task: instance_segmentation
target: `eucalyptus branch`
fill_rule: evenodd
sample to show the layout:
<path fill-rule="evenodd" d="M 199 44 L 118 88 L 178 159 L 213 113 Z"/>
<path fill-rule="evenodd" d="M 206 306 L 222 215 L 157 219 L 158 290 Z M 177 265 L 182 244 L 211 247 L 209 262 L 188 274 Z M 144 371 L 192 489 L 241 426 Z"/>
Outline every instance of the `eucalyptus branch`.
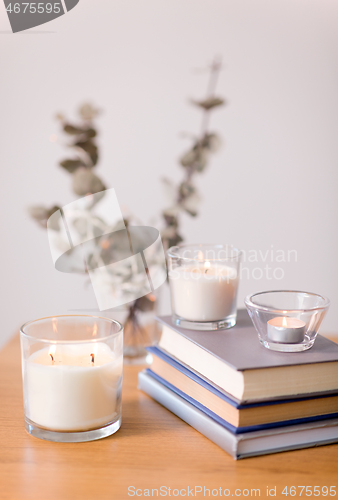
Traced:
<path fill-rule="evenodd" d="M 171 205 L 162 212 L 165 227 L 162 231 L 162 239 L 166 249 L 184 240 L 179 230 L 180 228 L 180 213 L 185 212 L 192 216 L 196 216 L 200 198 L 199 194 L 193 182 L 195 175 L 203 172 L 207 166 L 211 154 L 216 152 L 219 148 L 220 144 L 220 139 L 218 135 L 208 131 L 211 113 L 215 108 L 224 104 L 224 100 L 215 95 L 217 84 L 222 66 L 220 59 L 216 58 L 211 65 L 209 79 L 206 96 L 204 100 L 198 101 L 192 100 L 192 103 L 202 109 L 201 129 L 198 137 L 193 139 L 192 147 L 180 158 L 180 163 L 184 170 L 183 178 L 180 184 L 176 187 L 173 182 L 167 179 L 163 180 L 172 200 Z"/>
<path fill-rule="evenodd" d="M 183 240 L 180 231 L 180 217 L 182 212 L 186 212 L 191 216 L 196 216 L 200 200 L 200 196 L 193 182 L 196 175 L 202 173 L 207 166 L 211 155 L 218 150 L 220 143 L 218 135 L 209 131 L 211 112 L 218 107 L 224 104 L 224 100 L 216 95 L 216 89 L 221 67 L 221 60 L 216 58 L 209 68 L 210 73 L 206 96 L 202 101 L 191 100 L 192 104 L 198 107 L 202 112 L 201 126 L 199 135 L 189 135 L 192 145 L 180 158 L 180 164 L 183 169 L 183 178 L 177 186 L 170 180 L 164 179 L 165 186 L 170 195 L 169 207 L 162 211 L 162 217 L 164 221 L 164 228 L 162 232 L 162 239 L 165 247 L 169 247 L 178 243 Z M 75 122 L 67 119 L 61 114 L 57 115 L 63 132 L 68 140 L 67 148 L 71 151 L 71 155 L 59 162 L 59 166 L 71 176 L 73 192 L 80 197 L 106 190 L 105 184 L 98 175 L 94 172 L 99 160 L 99 149 L 96 141 L 98 133 L 95 122 L 100 111 L 89 104 L 83 104 L 78 111 L 78 118 Z M 102 248 L 90 257 L 104 265 L 112 261 L 112 256 L 119 251 L 117 237 L 112 238 L 110 232 L 114 234 L 115 228 L 107 228 L 107 237 Z M 130 303 L 127 322 L 142 330 L 137 321 L 136 312 L 151 310 L 154 306 L 154 297 L 150 294 Z M 49 217 L 60 208 L 57 204 L 51 207 L 35 206 L 29 208 L 30 214 L 40 226 L 46 228 Z M 113 287 L 116 279 L 124 279 L 124 285 L 131 280 L 135 270 L 131 269 L 123 277 L 115 275 L 111 277 Z M 93 227 L 87 227 L 86 231 L 93 231 L 90 236 L 94 236 L 94 228 L 102 226 L 98 217 L 94 215 L 93 219 L 87 217 L 87 223 L 90 219 Z M 129 216 L 125 222 L 126 228 L 133 219 Z M 79 220 L 79 231 L 81 225 Z"/>

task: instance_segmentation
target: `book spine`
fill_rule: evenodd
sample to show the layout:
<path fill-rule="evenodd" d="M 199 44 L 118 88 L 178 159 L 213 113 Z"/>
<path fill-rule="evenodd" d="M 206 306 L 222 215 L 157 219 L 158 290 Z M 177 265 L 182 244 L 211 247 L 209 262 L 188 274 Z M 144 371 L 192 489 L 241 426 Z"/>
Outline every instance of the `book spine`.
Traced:
<path fill-rule="evenodd" d="M 217 423 L 213 421 L 202 412 L 188 403 L 157 382 L 144 372 L 140 372 L 138 378 L 138 388 L 144 392 L 194 428 L 206 437 L 219 446 L 236 460 L 238 458 L 237 451 L 238 446 L 237 437 Z"/>

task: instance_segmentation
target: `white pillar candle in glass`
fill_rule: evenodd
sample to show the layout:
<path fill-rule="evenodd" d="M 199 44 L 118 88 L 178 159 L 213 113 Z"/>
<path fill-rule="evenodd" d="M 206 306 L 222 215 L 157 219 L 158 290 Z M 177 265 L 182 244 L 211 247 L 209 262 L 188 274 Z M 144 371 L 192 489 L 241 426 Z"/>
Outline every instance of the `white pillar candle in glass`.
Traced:
<path fill-rule="evenodd" d="M 216 321 L 226 317 L 234 312 L 236 305 L 235 301 L 237 292 L 237 273 L 231 268 L 224 266 L 217 266 L 211 265 L 208 261 L 202 266 L 184 266 L 177 268 L 169 274 L 172 296 L 176 314 L 181 317 L 191 321 Z"/>
<path fill-rule="evenodd" d="M 70 345 L 53 345 L 39 350 L 31 355 L 26 362 L 25 376 L 27 409 L 26 414 L 29 419 L 42 427 L 56 431 L 86 431 L 99 428 L 110 423 L 116 418 L 121 390 L 122 357 L 116 356 L 105 343 L 97 343 L 93 345 L 88 344 Z"/>
<path fill-rule="evenodd" d="M 169 277 L 173 315 L 173 323 L 187 328 L 209 330 L 233 326 L 236 322 L 236 304 L 239 276 L 239 252 L 232 249 L 233 257 L 229 256 L 229 249 L 221 245 L 204 245 L 173 247 L 168 251 L 169 263 Z"/>
<path fill-rule="evenodd" d="M 42 319 L 26 323 L 21 329 L 21 344 L 24 404 L 26 430 L 34 436 L 54 441 L 66 442 L 87 441 L 107 436 L 117 431 L 121 423 L 121 401 L 123 358 L 123 326 L 115 320 L 91 316 L 70 315 Z"/>
<path fill-rule="evenodd" d="M 274 342 L 292 344 L 300 343 L 304 340 L 306 324 L 305 322 L 296 318 L 284 317 L 275 317 L 267 322 L 267 332 L 269 340 Z"/>

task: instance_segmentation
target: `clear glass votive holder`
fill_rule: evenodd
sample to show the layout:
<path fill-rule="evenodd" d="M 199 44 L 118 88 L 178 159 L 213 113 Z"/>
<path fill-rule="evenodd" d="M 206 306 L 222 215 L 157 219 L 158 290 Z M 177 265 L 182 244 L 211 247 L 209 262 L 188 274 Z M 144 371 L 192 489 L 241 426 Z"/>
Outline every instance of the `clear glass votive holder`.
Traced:
<path fill-rule="evenodd" d="M 123 326 L 113 319 L 82 315 L 66 315 L 44 318 L 29 322 L 23 325 L 20 331 L 22 366 L 25 427 L 29 434 L 42 439 L 60 442 L 79 442 L 95 440 L 109 436 L 117 431 L 121 424 L 121 401 L 123 358 Z"/>
<path fill-rule="evenodd" d="M 320 326 L 325 316 L 330 304 L 329 299 L 317 294 L 299 291 L 282 290 L 261 292 L 245 297 L 245 304 L 257 332 L 260 343 L 267 348 L 275 351 L 286 352 L 297 352 L 306 350 L 312 347 L 315 341 Z"/>
<path fill-rule="evenodd" d="M 196 244 L 194 245 L 181 245 L 172 247 L 167 251 L 172 312 L 172 320 L 173 324 L 189 329 L 202 330 L 214 330 L 230 328 L 236 324 L 237 312 L 236 304 L 239 279 L 239 271 L 241 256 L 241 251 L 229 245 Z"/>

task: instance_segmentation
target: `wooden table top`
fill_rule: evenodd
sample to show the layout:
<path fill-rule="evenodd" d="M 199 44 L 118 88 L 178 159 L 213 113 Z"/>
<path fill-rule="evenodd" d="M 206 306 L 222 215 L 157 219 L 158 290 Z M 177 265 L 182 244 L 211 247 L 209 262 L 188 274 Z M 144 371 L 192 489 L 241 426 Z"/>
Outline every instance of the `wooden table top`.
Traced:
<path fill-rule="evenodd" d="M 285 486 L 309 486 L 313 494 L 315 486 L 338 486 L 338 444 L 235 461 L 217 446 L 146 395 L 137 390 L 137 374 L 141 367 L 126 366 L 124 372 L 123 399 L 123 421 L 121 429 L 114 435 L 101 440 L 85 443 L 54 443 L 41 440 L 27 434 L 24 427 L 19 340 L 16 336 L 0 353 L 0 500 L 9 500 L 86 500 L 119 500 L 146 497 L 148 488 L 150 498 L 156 498 L 156 490 L 162 486 L 162 497 L 171 496 L 182 498 L 189 495 L 199 498 L 209 498 L 208 491 L 203 492 L 204 487 L 210 490 L 210 498 L 216 498 L 226 495 L 242 498 L 259 496 L 253 489 L 260 489 L 260 498 L 267 498 L 266 488 L 276 488 L 275 499 L 291 498 L 281 494 Z M 306 496 L 304 489 L 302 497 Z"/>

